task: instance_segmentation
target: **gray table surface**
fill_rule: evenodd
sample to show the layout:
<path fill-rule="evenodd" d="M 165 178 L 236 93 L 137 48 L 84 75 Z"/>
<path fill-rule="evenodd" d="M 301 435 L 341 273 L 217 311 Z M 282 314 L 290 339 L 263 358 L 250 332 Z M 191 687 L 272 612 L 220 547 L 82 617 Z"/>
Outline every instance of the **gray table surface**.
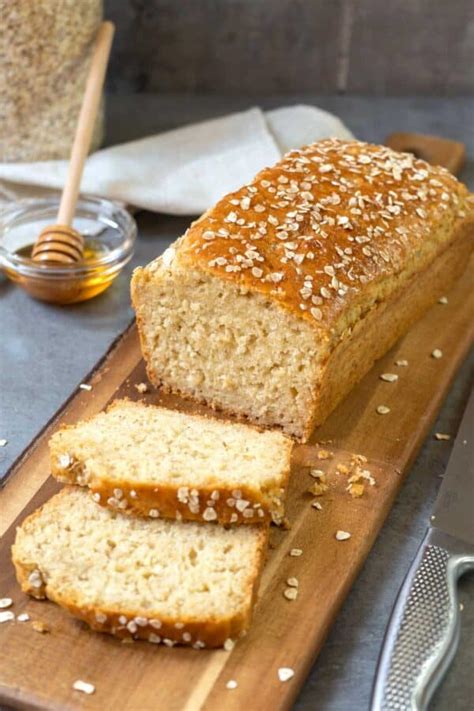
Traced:
<path fill-rule="evenodd" d="M 191 218 L 177 218 L 143 213 L 138 216 L 139 238 L 133 261 L 109 290 L 94 300 L 66 308 L 58 308 L 33 301 L 0 275 L 0 437 L 9 440 L 0 450 L 0 479 L 35 435 L 82 380 L 132 318 L 128 288 L 131 270 L 156 256 L 187 227 Z M 398 589 L 423 535 L 451 446 L 450 442 L 438 442 L 429 436 L 357 581 L 346 601 L 295 706 L 298 711 L 357 711 L 367 708 L 377 659 L 386 623 Z M 442 100 L 427 98 L 372 98 L 343 96 L 268 96 L 260 99 L 231 96 L 131 95 L 109 97 L 107 142 L 111 144 L 259 104 L 266 108 L 297 103 L 315 104 L 338 114 L 359 138 L 378 142 L 394 130 L 411 130 L 457 138 L 467 143 L 469 159 L 462 178 L 474 188 L 474 161 L 473 98 L 461 97 Z M 474 619 L 474 576 L 468 574 L 460 583 L 460 600 L 464 604 L 461 642 L 458 654 L 431 707 L 434 711 L 472 709 L 474 696 L 474 647 L 471 643 Z M 473 372 L 471 359 L 459 372 L 433 431 L 455 433 L 468 395 Z"/>

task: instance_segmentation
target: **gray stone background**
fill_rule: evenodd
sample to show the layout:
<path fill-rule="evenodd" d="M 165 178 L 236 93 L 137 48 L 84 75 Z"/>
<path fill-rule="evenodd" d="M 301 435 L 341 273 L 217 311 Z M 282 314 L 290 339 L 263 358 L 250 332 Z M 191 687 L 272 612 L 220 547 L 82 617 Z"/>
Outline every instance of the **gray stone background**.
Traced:
<path fill-rule="evenodd" d="M 372 95 L 434 94 L 439 95 L 473 94 L 474 90 L 474 3 L 470 0 L 105 0 L 106 16 L 115 22 L 118 30 L 111 65 L 109 87 L 113 92 L 188 92 L 256 94 L 269 93 L 362 93 Z"/>

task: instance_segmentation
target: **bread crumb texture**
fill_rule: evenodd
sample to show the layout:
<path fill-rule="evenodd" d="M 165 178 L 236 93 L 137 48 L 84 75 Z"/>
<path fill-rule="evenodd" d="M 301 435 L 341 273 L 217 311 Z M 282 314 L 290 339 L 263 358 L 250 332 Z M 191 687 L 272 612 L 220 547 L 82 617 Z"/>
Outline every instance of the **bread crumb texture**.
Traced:
<path fill-rule="evenodd" d="M 248 627 L 266 547 L 267 526 L 245 526 L 229 528 L 128 517 L 96 505 L 83 489 L 67 487 L 26 520 L 18 529 L 13 551 L 13 560 L 22 589 L 37 598 L 49 598 L 87 622 L 93 629 L 109 632 L 123 638 L 142 639 L 171 646 L 185 644 L 199 648 L 224 645 L 244 634 Z"/>

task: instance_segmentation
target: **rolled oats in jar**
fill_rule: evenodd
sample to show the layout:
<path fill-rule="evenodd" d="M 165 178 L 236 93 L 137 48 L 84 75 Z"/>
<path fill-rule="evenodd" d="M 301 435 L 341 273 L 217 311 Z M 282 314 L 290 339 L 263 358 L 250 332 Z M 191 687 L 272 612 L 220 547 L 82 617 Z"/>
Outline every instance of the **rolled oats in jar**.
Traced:
<path fill-rule="evenodd" d="M 78 118 L 94 40 L 102 17 L 102 0 L 0 0 L 0 161 L 33 161 L 68 158 Z M 101 141 L 103 128 L 103 111 L 100 111 L 93 138 L 92 149 L 97 148 Z"/>

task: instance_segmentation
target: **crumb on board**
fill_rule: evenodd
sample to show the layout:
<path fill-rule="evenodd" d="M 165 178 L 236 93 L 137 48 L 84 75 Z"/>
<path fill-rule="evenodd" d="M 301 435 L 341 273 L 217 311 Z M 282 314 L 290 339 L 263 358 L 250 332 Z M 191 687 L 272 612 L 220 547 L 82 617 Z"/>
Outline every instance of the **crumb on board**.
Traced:
<path fill-rule="evenodd" d="M 226 683 L 226 688 L 232 690 L 232 689 L 236 689 L 238 685 L 238 683 L 236 680 L 232 679 Z"/>
<path fill-rule="evenodd" d="M 4 439 L 0 439 L 0 447 L 5 447 L 7 445 L 8 441 L 9 440 L 2 438 Z"/>
<path fill-rule="evenodd" d="M 296 599 L 298 595 L 298 589 L 295 587 L 289 587 L 284 590 L 284 596 L 287 600 L 292 601 L 296 600 Z"/>
<path fill-rule="evenodd" d="M 299 548 L 292 548 L 290 551 L 289 555 L 292 557 L 299 557 L 303 554 L 303 550 Z"/>
<path fill-rule="evenodd" d="M 324 480 L 325 474 L 324 470 L 311 468 L 309 471 L 309 475 L 316 479 L 323 478 Z"/>
<path fill-rule="evenodd" d="M 79 386 L 79 388 L 86 391 L 90 391 L 92 390 L 92 386 L 90 384 L 82 383 Z"/>
<path fill-rule="evenodd" d="M 231 638 L 227 638 L 229 639 L 226 639 L 223 646 L 224 646 L 225 651 L 227 651 L 229 652 L 233 650 L 235 645 L 235 643 Z"/>
<path fill-rule="evenodd" d="M 407 367 L 408 365 L 408 360 L 404 359 L 400 359 L 395 361 L 395 365 L 399 367 Z"/>
<path fill-rule="evenodd" d="M 7 597 L 0 599 L 0 609 L 5 609 L 9 607 L 13 604 L 13 600 L 11 598 Z"/>
<path fill-rule="evenodd" d="M 435 359 L 441 359 L 443 355 L 443 352 L 439 349 L 437 348 L 432 351 L 431 356 Z"/>
<path fill-rule="evenodd" d="M 20 613 L 16 618 L 18 622 L 25 622 L 30 620 L 30 615 L 27 613 Z"/>
<path fill-rule="evenodd" d="M 434 434 L 436 440 L 443 441 L 447 441 L 451 439 L 451 435 L 437 432 L 435 435 Z"/>
<path fill-rule="evenodd" d="M 351 534 L 349 532 L 341 530 L 338 530 L 335 535 L 335 536 L 338 541 L 342 541 L 347 540 L 351 538 Z"/>
<path fill-rule="evenodd" d="M 376 410 L 378 414 L 383 415 L 390 413 L 390 408 L 384 405 L 381 405 L 377 406 Z"/>
<path fill-rule="evenodd" d="M 142 382 L 140 383 L 134 385 L 136 386 L 134 386 L 139 393 L 142 394 L 148 392 L 148 387 L 146 383 Z"/>
<path fill-rule="evenodd" d="M 322 460 L 326 460 L 332 458 L 334 453 L 324 449 L 320 449 L 319 451 L 318 449 L 317 455 L 318 459 Z"/>
<path fill-rule="evenodd" d="M 360 482 L 350 482 L 346 488 L 346 489 L 350 494 L 353 498 L 359 498 L 364 495 L 365 488 L 364 484 Z"/>
<path fill-rule="evenodd" d="M 299 584 L 298 579 L 295 577 L 289 577 L 286 582 L 289 587 L 291 587 L 298 588 Z"/>
<path fill-rule="evenodd" d="M 361 465 L 367 463 L 368 459 L 364 455 L 358 454 L 352 454 L 351 459 L 351 465 Z"/>
<path fill-rule="evenodd" d="M 443 296 L 438 299 L 438 303 L 441 304 L 445 305 L 448 304 L 448 298 L 445 296 Z"/>
<path fill-rule="evenodd" d="M 346 490 L 355 498 L 361 497 L 364 493 L 365 489 L 365 483 L 368 482 L 371 486 L 375 486 L 376 481 L 371 472 L 367 469 L 363 469 L 359 466 L 356 466 L 355 471 L 349 478 Z"/>
<path fill-rule="evenodd" d="M 321 496 L 327 491 L 329 487 L 326 481 L 325 475 L 322 475 L 317 481 L 316 480 L 308 490 L 309 493 L 315 496 Z"/>
<path fill-rule="evenodd" d="M 322 510 L 323 507 L 319 501 L 313 501 L 311 505 L 311 506 L 317 510 Z"/>
<path fill-rule="evenodd" d="M 40 620 L 34 620 L 32 623 L 32 628 L 37 632 L 41 634 L 46 634 L 51 632 L 50 628 L 48 624 Z"/>

